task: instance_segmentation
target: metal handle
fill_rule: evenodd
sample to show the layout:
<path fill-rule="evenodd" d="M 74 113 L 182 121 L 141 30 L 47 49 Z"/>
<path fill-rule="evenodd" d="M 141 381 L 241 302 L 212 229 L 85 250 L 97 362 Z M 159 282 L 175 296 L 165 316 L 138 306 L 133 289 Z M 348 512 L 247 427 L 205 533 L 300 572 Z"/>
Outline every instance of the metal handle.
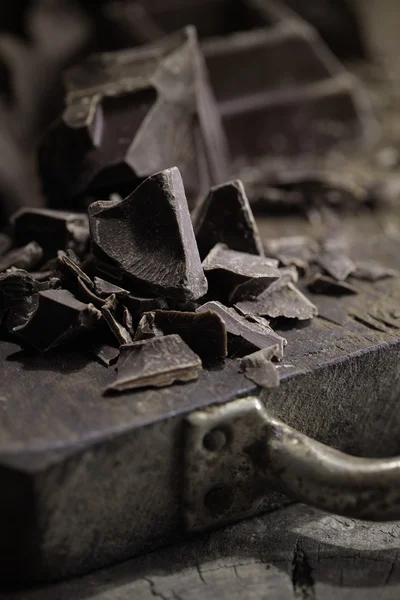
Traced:
<path fill-rule="evenodd" d="M 192 414 L 187 421 L 185 500 L 187 525 L 191 529 L 201 529 L 222 521 L 231 521 L 257 512 L 260 508 L 260 502 L 273 492 L 283 493 L 291 499 L 303 502 L 336 514 L 380 521 L 400 519 L 400 457 L 388 459 L 369 459 L 352 456 L 331 448 L 304 435 L 268 414 L 257 398 L 246 398 L 204 411 Z"/>

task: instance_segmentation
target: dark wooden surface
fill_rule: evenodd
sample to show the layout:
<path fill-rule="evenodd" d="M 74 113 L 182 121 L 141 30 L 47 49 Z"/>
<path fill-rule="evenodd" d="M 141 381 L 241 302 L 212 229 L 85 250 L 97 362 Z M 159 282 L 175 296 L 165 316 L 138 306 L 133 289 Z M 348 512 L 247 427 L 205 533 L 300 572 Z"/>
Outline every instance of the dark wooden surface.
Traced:
<path fill-rule="evenodd" d="M 117 566 L 66 582 L 26 591 L 0 593 L 1 600 L 155 600 L 200 600 L 204 599 L 255 600 L 376 600 L 400 598 L 400 523 L 375 524 L 329 515 L 301 505 L 292 505 L 213 533 L 203 534 L 185 543 L 134 559 Z"/>

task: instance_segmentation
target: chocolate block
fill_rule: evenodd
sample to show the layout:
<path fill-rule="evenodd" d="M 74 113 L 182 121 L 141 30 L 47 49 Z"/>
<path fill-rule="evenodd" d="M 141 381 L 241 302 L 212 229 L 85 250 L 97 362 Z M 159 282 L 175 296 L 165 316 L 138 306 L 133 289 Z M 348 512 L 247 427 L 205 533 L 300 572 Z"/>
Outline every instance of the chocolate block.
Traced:
<path fill-rule="evenodd" d="M 210 185 L 226 178 L 227 153 L 224 135 L 207 77 L 194 29 L 189 27 L 153 46 L 113 53 L 92 55 L 82 64 L 68 71 L 66 77 L 67 98 L 65 111 L 44 140 L 41 152 L 41 171 L 46 183 L 47 192 L 54 202 L 65 201 L 76 195 L 91 190 L 125 185 L 124 189 L 130 191 L 144 178 L 159 170 L 175 165 L 179 167 L 191 198 L 195 198 L 206 191 Z"/>

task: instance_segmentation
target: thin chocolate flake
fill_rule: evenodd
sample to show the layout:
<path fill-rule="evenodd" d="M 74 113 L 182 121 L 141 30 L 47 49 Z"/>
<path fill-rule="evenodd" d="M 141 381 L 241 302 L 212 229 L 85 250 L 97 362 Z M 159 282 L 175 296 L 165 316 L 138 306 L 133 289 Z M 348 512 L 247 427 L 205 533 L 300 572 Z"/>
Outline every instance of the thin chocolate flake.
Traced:
<path fill-rule="evenodd" d="M 315 257 L 318 251 L 318 244 L 313 240 L 306 236 L 289 236 L 268 240 L 265 243 L 265 251 L 267 255 L 277 258 L 281 264 L 288 267 L 292 265 L 299 268 L 299 269 L 306 270 L 310 261 Z"/>
<path fill-rule="evenodd" d="M 10 218 L 14 226 L 16 243 L 19 245 L 24 245 L 34 240 L 38 242 L 43 249 L 46 258 L 50 258 L 56 254 L 60 249 L 65 251 L 70 248 L 80 255 L 84 251 L 88 243 L 89 235 L 89 231 L 88 218 L 86 214 L 35 208 L 22 208 Z"/>
<path fill-rule="evenodd" d="M 15 267 L 29 271 L 29 270 L 37 265 L 42 258 L 43 254 L 43 250 L 37 242 L 33 241 L 25 246 L 11 250 L 0 258 L 0 273 L 11 267 Z"/>
<path fill-rule="evenodd" d="M 338 296 L 345 295 L 357 294 L 358 290 L 353 286 L 343 281 L 338 281 L 328 276 L 321 274 L 316 274 L 308 284 L 309 289 L 313 292 L 317 294 L 322 294 Z"/>
<path fill-rule="evenodd" d="M 65 275 L 67 279 L 74 281 L 80 278 L 83 283 L 91 290 L 94 290 L 94 285 L 91 279 L 82 270 L 75 261 L 65 254 L 60 253 L 57 260 L 57 265 L 59 270 Z"/>
<path fill-rule="evenodd" d="M 345 281 L 349 275 L 355 271 L 356 267 L 354 263 L 347 255 L 340 251 L 335 252 L 333 251 L 327 251 L 321 253 L 316 260 L 317 264 L 323 269 L 332 277 L 338 281 Z"/>
<path fill-rule="evenodd" d="M 399 272 L 393 269 L 386 268 L 377 262 L 373 260 L 367 259 L 362 260 L 355 260 L 355 270 L 351 274 L 351 276 L 357 279 L 371 282 L 375 282 L 385 278 L 390 277 L 398 276 Z"/>
<path fill-rule="evenodd" d="M 235 355 L 245 355 L 268 346 L 279 344 L 279 358 L 283 358 L 283 349 L 286 344 L 286 340 L 278 335 L 269 327 L 267 323 L 264 325 L 259 322 L 252 322 L 248 320 L 234 309 L 225 306 L 219 302 L 215 301 L 211 301 L 201 306 L 196 312 L 215 312 L 220 316 L 225 325 L 228 337 L 228 353 L 230 356 Z"/>
<path fill-rule="evenodd" d="M 129 331 L 119 322 L 114 314 L 115 308 L 112 307 L 111 304 L 106 302 L 101 308 L 101 313 L 105 321 L 114 335 L 120 345 L 129 344 L 133 341 Z"/>
<path fill-rule="evenodd" d="M 26 324 L 17 331 L 18 335 L 36 349 L 45 352 L 75 337 L 83 331 L 93 329 L 100 320 L 101 314 L 93 305 L 83 303 L 78 300 L 67 290 L 49 290 L 38 293 L 38 307 Z"/>
<path fill-rule="evenodd" d="M 106 367 L 112 366 L 117 363 L 120 354 L 120 350 L 108 344 L 101 344 L 91 347 L 90 352 L 95 356 L 99 363 Z"/>
<path fill-rule="evenodd" d="M 101 278 L 95 276 L 94 283 L 96 294 L 102 297 L 106 298 L 112 294 L 118 297 L 128 296 L 130 292 Z"/>
<path fill-rule="evenodd" d="M 104 305 L 105 299 L 99 297 L 88 287 L 86 279 L 83 279 L 79 276 L 76 281 L 77 285 L 75 289 L 77 297 L 84 302 L 88 303 L 92 303 L 95 307 L 100 308 Z"/>
<path fill-rule="evenodd" d="M 211 360 L 223 358 L 227 355 L 227 334 L 225 325 L 223 320 L 215 311 L 195 312 L 182 312 L 170 310 L 164 311 L 160 310 L 144 314 L 139 324 L 138 331 L 138 339 L 163 335 L 178 334 L 191 349 L 204 360 Z"/>
<path fill-rule="evenodd" d="M 282 317 L 303 320 L 307 320 L 317 316 L 318 312 L 317 307 L 297 289 L 293 283 L 289 282 L 281 288 L 271 290 L 269 288 L 254 300 L 243 301 L 236 304 L 237 308 L 244 313 L 249 314 L 255 314 L 264 317 L 277 318 Z"/>
<path fill-rule="evenodd" d="M 132 337 L 132 340 L 135 334 L 135 330 L 132 316 L 130 312 L 126 306 L 122 306 L 122 319 L 123 325 L 128 332 Z"/>
<path fill-rule="evenodd" d="M 278 344 L 273 346 L 267 347 L 242 358 L 240 365 L 241 369 L 246 377 L 261 387 L 266 388 L 275 388 L 279 386 L 280 380 L 278 370 L 270 360 L 279 352 L 279 348 Z"/>
<path fill-rule="evenodd" d="M 207 290 L 207 282 L 202 269 L 182 181 L 179 170 L 175 167 L 153 175 L 147 179 L 126 199 L 110 207 L 107 202 L 95 202 L 89 208 L 89 215 L 93 253 L 101 260 L 103 269 L 107 260 L 113 271 L 118 270 L 131 285 L 140 286 L 145 295 L 160 295 L 181 300 L 195 300 L 203 296 Z"/>
<path fill-rule="evenodd" d="M 259 232 L 242 183 L 239 179 L 212 188 L 203 203 L 199 205 L 192 217 L 201 259 L 204 259 L 213 247 L 219 243 L 223 243 L 233 250 L 264 256 L 264 251 Z"/>
<path fill-rule="evenodd" d="M 224 244 L 217 244 L 210 252 L 202 263 L 203 268 L 208 280 L 210 297 L 216 300 L 220 300 L 231 304 L 237 301 L 257 296 L 273 282 L 279 278 L 278 261 L 242 252 L 231 250 Z"/>
<path fill-rule="evenodd" d="M 177 381 L 185 382 L 197 379 L 202 366 L 201 360 L 185 343 L 178 335 L 169 335 L 162 337 L 158 337 L 133 343 L 121 348 L 121 355 L 118 365 L 118 374 L 116 380 L 107 388 L 105 392 L 121 392 L 149 386 L 158 388 L 170 385 Z"/>

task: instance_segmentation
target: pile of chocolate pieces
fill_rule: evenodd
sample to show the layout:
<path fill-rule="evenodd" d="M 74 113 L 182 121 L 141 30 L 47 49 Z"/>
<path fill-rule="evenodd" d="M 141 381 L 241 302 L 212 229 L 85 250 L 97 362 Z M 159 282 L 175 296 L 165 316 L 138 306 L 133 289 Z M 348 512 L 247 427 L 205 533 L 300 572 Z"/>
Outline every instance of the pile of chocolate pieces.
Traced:
<path fill-rule="evenodd" d="M 297 270 L 292 267 L 279 268 L 279 259 L 266 258 L 245 191 L 239 180 L 213 187 L 191 218 L 182 180 L 178 169 L 173 167 L 149 177 L 127 197 L 94 202 L 89 207 L 89 215 L 42 209 L 21 209 L 11 217 L 14 249 L 10 237 L 2 235 L 0 288 L 2 303 L 3 327 L 27 346 L 42 352 L 48 351 L 81 335 L 83 344 L 106 366 L 118 364 L 118 376 L 108 391 L 122 391 L 145 386 L 163 386 L 197 378 L 200 369 L 228 356 L 245 357 L 241 364 L 249 378 L 266 387 L 278 385 L 279 379 L 270 359 L 282 359 L 286 341 L 271 329 L 268 319 L 280 317 L 310 319 L 317 314 L 316 307 L 296 288 Z"/>
<path fill-rule="evenodd" d="M 2 331 L 35 351 L 46 352 L 75 340 L 67 351 L 88 350 L 104 366 L 116 365 L 117 377 L 107 390 L 108 394 L 148 386 L 163 386 L 196 379 L 200 370 L 221 362 L 226 357 L 241 357 L 240 368 L 260 386 L 273 387 L 280 383 L 273 361 L 282 360 L 286 340 L 272 330 L 280 319 L 310 320 L 317 315 L 317 308 L 297 287 L 299 273 L 313 276 L 307 282 L 314 293 L 354 293 L 345 279 L 358 269 L 332 241 L 324 241 L 322 250 L 311 241 L 300 237 L 269 240 L 264 249 L 242 182 L 235 178 L 238 166 L 260 158 L 324 152 L 344 139 L 366 140 L 376 126 L 365 92 L 322 42 L 315 30 L 281 3 L 270 0 L 244 0 L 231 6 L 232 2 L 180 3 L 180 11 L 151 1 L 146 9 L 137 2 L 101 2 L 102 26 L 108 28 L 108 46 L 65 72 L 65 111 L 39 136 L 45 102 L 33 104 L 24 121 L 19 113 L 26 105 L 10 88 L 11 123 L 27 124 L 25 131 L 0 124 L 0 141 L 15 153 L 14 171 L 0 170 L 0 193 L 21 208 L 11 216 L 7 230 L 0 237 L 0 310 Z M 54 81 L 66 55 L 72 60 L 79 48 L 77 31 L 84 18 L 63 4 L 67 18 L 61 23 L 59 11 L 51 12 L 55 31 L 61 32 L 57 45 L 45 44 L 37 27 L 29 40 L 15 42 L 31 57 L 32 71 L 42 67 L 42 77 L 51 67 Z M 32 24 L 40 22 L 47 3 L 32 2 Z M 34 161 L 29 160 L 35 140 L 40 137 L 36 180 Z M 194 27 L 175 30 L 190 21 L 198 26 L 200 44 Z M 45 76 L 39 91 L 43 99 L 47 89 Z M 373 273 L 373 267 L 364 264 L 364 275 Z M 3 202 L 3 212 L 10 213 L 10 203 Z M 29 120 L 36 108 L 42 117 Z M 31 207 L 25 190 L 33 191 Z M 268 190 L 268 180 L 257 183 Z"/>

